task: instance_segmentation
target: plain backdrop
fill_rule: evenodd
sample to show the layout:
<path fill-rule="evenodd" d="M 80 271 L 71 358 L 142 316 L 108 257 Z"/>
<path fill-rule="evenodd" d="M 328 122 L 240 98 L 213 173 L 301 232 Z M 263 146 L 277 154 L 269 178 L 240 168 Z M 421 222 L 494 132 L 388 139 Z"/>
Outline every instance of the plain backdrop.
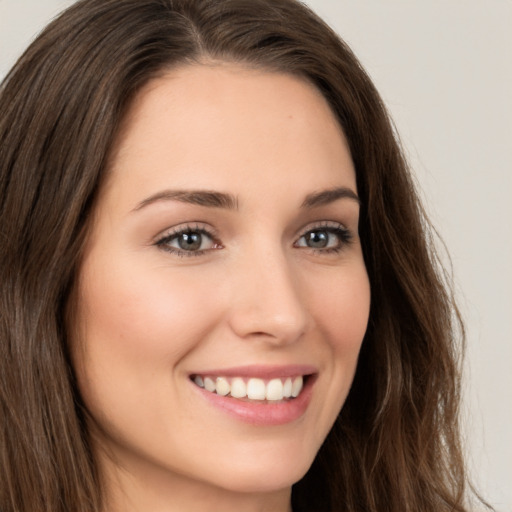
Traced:
<path fill-rule="evenodd" d="M 392 114 L 412 165 L 427 208 L 451 255 L 460 304 L 467 325 L 468 345 L 465 380 L 465 402 L 464 411 L 467 452 L 477 487 L 499 512 L 512 511 L 512 271 L 512 0 L 308 0 L 308 4 L 330 24 L 351 46 L 369 72 Z M 0 80 L 27 45 L 53 16 L 72 2 L 68 0 L 0 0 Z"/>

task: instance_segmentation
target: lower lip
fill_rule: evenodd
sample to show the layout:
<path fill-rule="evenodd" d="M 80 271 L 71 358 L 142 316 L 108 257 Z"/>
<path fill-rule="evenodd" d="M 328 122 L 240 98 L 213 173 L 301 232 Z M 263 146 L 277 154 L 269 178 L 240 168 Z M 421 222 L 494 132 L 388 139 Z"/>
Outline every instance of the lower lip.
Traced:
<path fill-rule="evenodd" d="M 191 383 L 209 403 L 222 410 L 231 416 L 243 422 L 260 426 L 273 426 L 286 424 L 294 421 L 300 418 L 305 412 L 311 400 L 315 376 L 309 376 L 306 381 L 302 390 L 298 397 L 285 401 L 272 403 L 272 401 L 258 402 L 244 401 L 228 396 L 223 396 L 210 392 Z"/>

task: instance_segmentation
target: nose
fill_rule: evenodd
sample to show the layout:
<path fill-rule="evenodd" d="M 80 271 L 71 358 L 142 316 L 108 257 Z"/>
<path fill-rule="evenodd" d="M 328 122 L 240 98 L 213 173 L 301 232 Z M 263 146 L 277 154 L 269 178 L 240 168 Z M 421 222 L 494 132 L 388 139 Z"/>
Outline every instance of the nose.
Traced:
<path fill-rule="evenodd" d="M 229 321 L 231 328 L 238 337 L 245 339 L 259 339 L 274 345 L 286 345 L 295 342 L 301 338 L 307 329 L 309 321 L 308 313 L 297 275 L 283 251 L 275 250 L 258 255 L 254 254 L 238 265 L 231 277 L 232 291 Z"/>

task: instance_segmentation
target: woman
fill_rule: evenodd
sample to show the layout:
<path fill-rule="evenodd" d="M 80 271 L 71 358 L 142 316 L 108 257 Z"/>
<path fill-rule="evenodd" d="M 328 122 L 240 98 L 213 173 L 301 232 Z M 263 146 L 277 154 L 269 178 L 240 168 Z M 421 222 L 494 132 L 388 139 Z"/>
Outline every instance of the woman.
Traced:
<path fill-rule="evenodd" d="M 428 226 L 381 100 L 353 54 L 319 18 L 292 0 L 82 0 L 51 24 L 25 53 L 5 81 L 0 98 L 1 342 L 1 511 L 82 511 L 152 510 L 395 511 L 465 510 L 465 473 L 459 445 L 457 414 L 459 395 L 457 312 L 430 244 Z"/>

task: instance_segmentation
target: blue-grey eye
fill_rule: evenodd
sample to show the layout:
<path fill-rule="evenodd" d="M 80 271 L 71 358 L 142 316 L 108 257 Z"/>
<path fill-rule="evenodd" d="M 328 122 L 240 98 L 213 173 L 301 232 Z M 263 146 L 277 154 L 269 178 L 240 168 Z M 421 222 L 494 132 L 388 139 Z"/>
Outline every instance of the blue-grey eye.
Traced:
<path fill-rule="evenodd" d="M 177 243 L 180 249 L 188 251 L 195 251 L 201 249 L 203 241 L 203 234 L 196 232 L 186 232 L 181 234 L 177 236 Z"/>
<path fill-rule="evenodd" d="M 309 247 L 319 249 L 326 248 L 329 244 L 331 238 L 335 238 L 333 234 L 329 233 L 326 231 L 312 231 L 304 235 L 305 240 L 305 244 Z"/>
<path fill-rule="evenodd" d="M 295 245 L 298 247 L 304 247 L 319 250 L 339 249 L 346 243 L 350 241 L 350 234 L 345 228 L 339 227 L 328 227 L 313 229 L 301 236 Z"/>
<path fill-rule="evenodd" d="M 195 230 L 188 229 L 176 232 L 168 235 L 156 243 L 159 246 L 172 252 L 185 252 L 190 253 L 199 252 L 214 248 L 216 245 L 211 236 L 201 230 Z"/>

